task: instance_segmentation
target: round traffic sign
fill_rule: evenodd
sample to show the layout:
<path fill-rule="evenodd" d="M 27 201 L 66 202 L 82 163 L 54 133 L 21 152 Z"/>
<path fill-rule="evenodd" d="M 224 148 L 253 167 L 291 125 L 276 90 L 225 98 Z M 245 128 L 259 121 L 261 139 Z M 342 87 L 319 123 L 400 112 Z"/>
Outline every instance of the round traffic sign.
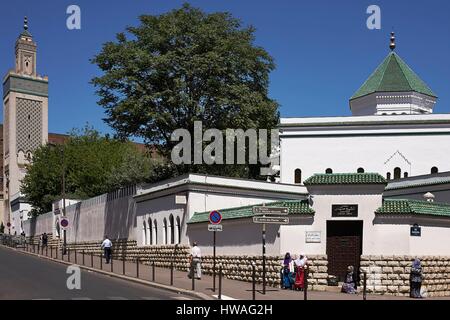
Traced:
<path fill-rule="evenodd" d="M 220 212 L 216 211 L 212 211 L 209 216 L 209 220 L 211 224 L 216 224 L 214 225 L 220 224 L 222 220 L 222 216 Z"/>
<path fill-rule="evenodd" d="M 61 227 L 66 228 L 68 227 L 69 223 L 68 219 L 64 218 L 63 217 L 60 221 L 60 223 Z"/>

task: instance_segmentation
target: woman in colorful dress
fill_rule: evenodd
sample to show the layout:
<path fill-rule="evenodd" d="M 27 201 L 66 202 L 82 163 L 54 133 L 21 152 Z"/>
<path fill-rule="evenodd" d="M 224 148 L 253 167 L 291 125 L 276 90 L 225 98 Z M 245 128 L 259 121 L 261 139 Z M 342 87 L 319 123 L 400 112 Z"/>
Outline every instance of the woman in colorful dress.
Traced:
<path fill-rule="evenodd" d="M 342 287 L 342 292 L 350 294 L 355 294 L 357 293 L 356 288 L 357 290 L 357 279 L 356 275 L 354 271 L 354 267 L 352 266 L 348 266 L 347 270 L 347 274 L 346 274 L 344 283 Z"/>

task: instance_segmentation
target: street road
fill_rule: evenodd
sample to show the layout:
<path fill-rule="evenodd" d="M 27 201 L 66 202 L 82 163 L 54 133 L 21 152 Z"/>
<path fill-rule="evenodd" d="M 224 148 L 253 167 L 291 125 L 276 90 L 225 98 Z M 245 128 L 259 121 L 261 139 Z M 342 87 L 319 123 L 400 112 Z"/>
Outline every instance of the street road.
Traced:
<path fill-rule="evenodd" d="M 66 273 L 68 265 L 57 263 L 44 259 L 11 250 L 0 246 L 0 300 L 10 299 L 29 300 L 33 299 L 46 300 L 163 300 L 171 299 L 182 300 L 190 300 L 191 298 L 172 292 L 115 278 L 81 269 L 81 290 L 69 290 L 66 285 L 67 281 L 71 274 Z"/>

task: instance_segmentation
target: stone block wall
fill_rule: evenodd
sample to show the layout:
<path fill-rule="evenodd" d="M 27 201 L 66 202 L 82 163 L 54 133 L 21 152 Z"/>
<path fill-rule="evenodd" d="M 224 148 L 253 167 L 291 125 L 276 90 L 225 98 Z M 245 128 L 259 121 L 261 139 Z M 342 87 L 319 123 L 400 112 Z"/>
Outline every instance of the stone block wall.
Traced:
<path fill-rule="evenodd" d="M 367 293 L 403 296 L 409 296 L 410 289 L 410 285 L 409 281 L 412 262 L 415 257 L 406 255 L 390 256 L 361 256 L 361 272 L 367 272 Z M 424 278 L 422 285 L 422 290 L 425 296 L 431 297 L 436 296 L 450 296 L 450 257 L 438 256 L 418 256 L 422 263 L 423 274 Z M 363 278 L 361 273 L 361 280 Z"/>

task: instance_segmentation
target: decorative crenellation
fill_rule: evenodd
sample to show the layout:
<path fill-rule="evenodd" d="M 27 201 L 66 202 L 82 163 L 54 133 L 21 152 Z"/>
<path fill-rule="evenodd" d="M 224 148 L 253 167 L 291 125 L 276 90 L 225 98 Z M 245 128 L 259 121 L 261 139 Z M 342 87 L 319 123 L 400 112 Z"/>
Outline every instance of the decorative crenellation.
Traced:
<path fill-rule="evenodd" d="M 379 255 L 372 255 L 370 256 L 361 256 L 361 272 L 367 272 L 367 289 L 368 293 L 402 296 L 409 296 L 410 288 L 410 275 L 411 265 L 416 256 L 402 255 L 387 256 Z M 442 256 L 418 256 L 422 264 L 424 279 L 422 285 L 422 290 L 425 297 L 442 296 L 450 296 L 450 257 Z M 363 278 L 361 273 L 361 279 Z"/>

